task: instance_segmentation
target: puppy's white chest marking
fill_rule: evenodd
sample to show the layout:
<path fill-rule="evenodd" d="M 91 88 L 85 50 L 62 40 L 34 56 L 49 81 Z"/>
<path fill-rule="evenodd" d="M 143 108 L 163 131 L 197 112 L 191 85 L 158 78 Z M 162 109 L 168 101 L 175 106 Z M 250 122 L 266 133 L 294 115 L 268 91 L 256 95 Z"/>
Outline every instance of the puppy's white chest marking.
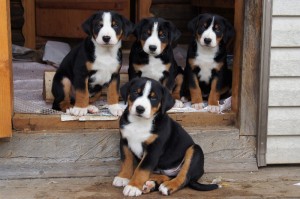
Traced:
<path fill-rule="evenodd" d="M 199 80 L 202 81 L 206 82 L 208 84 L 211 77 L 212 73 L 211 73 L 213 69 L 217 68 L 218 64 L 218 63 L 214 61 L 214 59 L 218 50 L 218 47 L 213 48 L 203 47 L 198 44 L 197 53 L 197 57 L 196 55 L 194 64 L 199 66 L 201 70 L 200 71 L 198 74 Z"/>
<path fill-rule="evenodd" d="M 117 72 L 120 62 L 119 64 L 118 57 L 118 51 L 121 46 L 121 42 L 120 42 L 114 46 L 110 47 L 99 47 L 97 43 L 93 40 L 93 41 L 95 45 L 95 60 L 91 68 L 92 70 L 96 70 L 97 72 L 90 77 L 94 80 L 91 84 L 93 86 L 98 85 L 96 84 L 102 85 L 109 82 L 113 73 Z"/>
<path fill-rule="evenodd" d="M 146 77 L 151 78 L 157 81 L 159 81 L 163 76 L 163 72 L 166 71 L 166 67 L 163 63 L 160 58 L 156 58 L 152 56 L 149 56 L 149 64 L 145 65 L 140 69 L 142 73 L 142 77 Z"/>
<path fill-rule="evenodd" d="M 128 145 L 131 150 L 137 157 L 142 158 L 144 152 L 143 150 L 142 143 L 148 139 L 152 134 L 151 132 L 152 128 L 152 119 L 138 118 L 140 117 L 128 115 L 130 116 L 128 118 L 130 123 L 126 125 L 122 130 L 121 128 L 122 137 L 127 139 L 128 143 Z"/>

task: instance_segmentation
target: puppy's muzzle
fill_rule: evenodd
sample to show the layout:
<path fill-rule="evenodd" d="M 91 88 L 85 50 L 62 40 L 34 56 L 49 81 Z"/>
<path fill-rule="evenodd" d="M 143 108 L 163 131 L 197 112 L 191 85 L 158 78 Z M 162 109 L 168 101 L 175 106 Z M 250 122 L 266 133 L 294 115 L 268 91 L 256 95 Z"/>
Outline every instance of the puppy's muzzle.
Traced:
<path fill-rule="evenodd" d="M 207 46 L 208 45 L 212 42 L 212 39 L 208 38 L 204 38 L 204 42 Z"/>
<path fill-rule="evenodd" d="M 150 44 L 149 49 L 152 53 L 156 51 L 157 47 L 156 45 L 151 45 Z"/>

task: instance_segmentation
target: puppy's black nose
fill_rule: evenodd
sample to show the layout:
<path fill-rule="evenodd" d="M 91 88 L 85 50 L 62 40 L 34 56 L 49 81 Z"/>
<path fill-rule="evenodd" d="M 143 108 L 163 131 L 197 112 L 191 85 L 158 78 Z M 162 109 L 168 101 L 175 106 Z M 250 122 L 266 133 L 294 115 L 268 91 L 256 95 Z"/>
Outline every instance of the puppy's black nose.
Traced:
<path fill-rule="evenodd" d="M 157 46 L 153 45 L 150 45 L 149 48 L 150 51 L 153 52 L 157 49 Z"/>
<path fill-rule="evenodd" d="M 208 45 L 209 44 L 210 44 L 212 40 L 209 38 L 204 38 L 204 43 Z"/>
<path fill-rule="evenodd" d="M 103 36 L 102 38 L 105 43 L 108 43 L 110 41 L 111 37 L 109 36 Z"/>
<path fill-rule="evenodd" d="M 139 106 L 136 107 L 136 111 L 139 115 L 140 114 L 144 113 L 145 109 L 144 107 L 139 105 Z"/>

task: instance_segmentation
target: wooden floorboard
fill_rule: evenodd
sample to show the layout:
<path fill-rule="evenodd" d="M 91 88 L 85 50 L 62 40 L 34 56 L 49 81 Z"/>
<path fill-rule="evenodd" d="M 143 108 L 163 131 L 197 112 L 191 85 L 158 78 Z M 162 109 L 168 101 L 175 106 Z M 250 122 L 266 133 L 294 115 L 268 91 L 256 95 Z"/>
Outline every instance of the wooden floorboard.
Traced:
<path fill-rule="evenodd" d="M 33 114 L 29 114 L 15 113 L 13 117 L 13 126 L 14 130 L 27 131 L 53 130 L 61 130 L 84 129 L 119 129 L 119 120 L 109 121 L 66 121 L 62 122 L 59 115 L 51 115 Z M 169 116 L 178 122 L 183 126 L 188 127 L 198 126 L 202 127 L 219 126 L 235 126 L 236 114 L 232 112 L 221 114 L 206 113 L 200 112 L 195 113 L 170 113 Z"/>

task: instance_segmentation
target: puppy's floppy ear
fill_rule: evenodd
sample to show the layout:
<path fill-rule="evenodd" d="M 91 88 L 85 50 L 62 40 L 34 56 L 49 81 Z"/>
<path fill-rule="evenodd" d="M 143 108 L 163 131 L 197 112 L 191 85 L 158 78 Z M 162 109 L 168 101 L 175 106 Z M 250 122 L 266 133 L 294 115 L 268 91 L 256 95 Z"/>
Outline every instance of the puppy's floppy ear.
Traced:
<path fill-rule="evenodd" d="M 131 81 L 126 83 L 120 88 L 120 92 L 121 96 L 125 103 L 126 105 L 128 97 L 129 93 L 129 89 L 131 85 Z"/>
<path fill-rule="evenodd" d="M 126 37 L 127 37 L 133 32 L 134 28 L 134 23 L 133 23 L 124 17 L 125 16 L 119 15 L 123 24 L 122 29 L 123 33 L 126 39 Z"/>
<path fill-rule="evenodd" d="M 175 102 L 175 101 L 171 95 L 170 91 L 166 88 L 163 85 L 162 88 L 162 95 L 163 93 L 161 104 L 161 113 L 164 114 L 174 106 Z"/>
<path fill-rule="evenodd" d="M 233 38 L 235 34 L 235 32 L 234 28 L 228 20 L 224 18 L 223 21 L 225 25 L 225 29 L 226 27 L 225 32 L 223 38 L 224 43 L 227 45 Z"/>
<path fill-rule="evenodd" d="M 203 14 L 201 14 L 197 16 L 188 22 L 188 30 L 192 32 L 194 34 L 196 31 L 198 25 L 198 21 L 203 17 Z"/>
<path fill-rule="evenodd" d="M 92 35 L 93 33 L 92 27 L 93 25 L 93 20 L 94 20 L 96 15 L 100 14 L 100 12 L 98 12 L 96 13 L 91 16 L 82 24 L 82 28 L 84 32 L 88 35 Z"/>
<path fill-rule="evenodd" d="M 140 40 L 141 39 L 141 35 L 142 27 L 145 26 L 143 25 L 147 23 L 148 19 L 142 19 L 140 22 L 135 25 L 133 35 L 134 33 L 134 36 L 138 39 L 136 40 Z"/>
<path fill-rule="evenodd" d="M 170 44 L 176 41 L 180 38 L 181 34 L 181 33 L 174 24 L 170 21 L 166 21 L 165 24 L 169 29 L 170 30 L 169 33 L 169 38 Z"/>

